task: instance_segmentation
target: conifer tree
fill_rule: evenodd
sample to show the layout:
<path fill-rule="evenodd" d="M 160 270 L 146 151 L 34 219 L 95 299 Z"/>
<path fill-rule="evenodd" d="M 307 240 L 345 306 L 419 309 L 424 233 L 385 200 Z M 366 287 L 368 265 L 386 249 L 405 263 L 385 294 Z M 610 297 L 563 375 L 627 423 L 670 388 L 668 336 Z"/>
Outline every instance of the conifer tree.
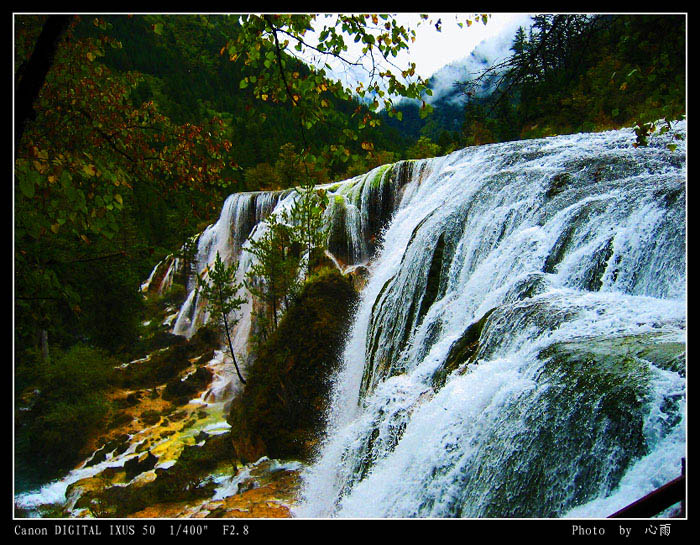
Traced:
<path fill-rule="evenodd" d="M 216 316 L 223 324 L 231 356 L 239 378 L 242 383 L 246 383 L 241 374 L 235 356 L 229 331 L 238 323 L 238 318 L 230 318 L 230 314 L 238 311 L 247 299 L 237 296 L 243 284 L 235 281 L 238 264 L 234 263 L 229 266 L 225 266 L 217 250 L 214 266 L 208 271 L 208 280 L 202 275 L 197 274 L 197 290 L 207 301 L 207 309 L 212 316 Z"/>
<path fill-rule="evenodd" d="M 271 319 L 276 329 L 278 312 L 287 308 L 298 290 L 298 273 L 301 256 L 301 248 L 292 227 L 286 224 L 281 217 L 273 213 L 267 220 L 267 231 L 258 239 L 250 238 L 246 250 L 255 256 L 256 260 L 250 267 L 246 274 L 246 286 L 252 294 L 259 298 L 270 309 Z"/>
<path fill-rule="evenodd" d="M 294 236 L 300 243 L 307 256 L 308 262 L 306 273 L 306 277 L 318 258 L 318 252 L 326 247 L 329 227 L 327 219 L 324 212 L 328 205 L 328 198 L 325 190 L 316 188 L 308 177 L 306 182 L 295 189 L 297 196 L 286 217 L 294 228 Z"/>

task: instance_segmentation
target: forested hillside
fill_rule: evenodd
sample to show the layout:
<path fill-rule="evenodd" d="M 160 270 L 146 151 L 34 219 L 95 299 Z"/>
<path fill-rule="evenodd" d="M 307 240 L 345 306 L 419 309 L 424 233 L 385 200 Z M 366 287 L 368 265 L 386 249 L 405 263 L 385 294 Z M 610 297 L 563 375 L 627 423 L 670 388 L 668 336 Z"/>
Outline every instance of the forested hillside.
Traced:
<path fill-rule="evenodd" d="M 15 204 L 17 335 L 19 353 L 39 345 L 40 331 L 49 331 L 49 344 L 67 347 L 83 338 L 111 350 L 122 350 L 134 339 L 139 301 L 135 290 L 156 262 L 216 218 L 226 195 L 238 191 L 292 187 L 310 176 L 317 184 L 345 177 L 349 171 L 360 173 L 388 157 L 370 150 L 399 149 L 395 131 L 367 125 L 363 142 L 349 138 L 341 160 L 329 158 L 326 143 L 338 140 L 333 135 L 358 125 L 358 112 L 369 113 L 356 102 L 327 97 L 342 127 L 320 124 L 302 130 L 298 114 L 288 102 L 257 99 L 241 82 L 258 71 L 221 53 L 226 44 L 242 31 L 235 17 L 177 16 L 151 16 L 76 17 L 70 20 L 25 134 L 16 144 L 16 200 Z M 16 73 L 19 82 L 46 17 L 18 15 L 16 22 Z M 304 78 L 310 70 L 290 59 L 290 77 Z M 113 326 L 108 334 L 104 333 L 107 319 Z"/>
<path fill-rule="evenodd" d="M 652 131 L 652 124 L 661 119 L 675 121 L 685 114 L 686 20 L 684 15 L 659 16 L 655 15 L 624 16 L 602 15 L 536 15 L 528 31 L 521 27 L 513 38 L 510 57 L 471 78 L 455 82 L 455 91 L 434 104 L 435 114 L 421 120 L 418 106 L 406 100 L 398 106 L 406 121 L 405 132 L 416 138 L 422 136 L 440 144 L 442 152 L 471 145 L 632 126 L 639 126 L 640 144 Z M 460 107 L 453 102 L 458 93 L 462 98 Z M 460 127 L 454 129 L 457 108 Z M 399 127 L 399 122 L 389 119 L 390 126 Z"/>

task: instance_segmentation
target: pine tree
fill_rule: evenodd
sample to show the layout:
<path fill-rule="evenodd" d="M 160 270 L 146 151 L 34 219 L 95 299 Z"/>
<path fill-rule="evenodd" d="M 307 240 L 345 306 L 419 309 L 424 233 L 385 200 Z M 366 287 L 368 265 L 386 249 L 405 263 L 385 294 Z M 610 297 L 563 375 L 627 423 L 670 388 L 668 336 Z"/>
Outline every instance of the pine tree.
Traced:
<path fill-rule="evenodd" d="M 250 238 L 246 250 L 255 256 L 256 260 L 250 267 L 246 274 L 246 286 L 252 294 L 260 299 L 269 308 L 271 319 L 276 329 L 279 311 L 287 308 L 299 288 L 298 273 L 301 257 L 301 248 L 293 228 L 282 221 L 284 219 L 273 214 L 267 218 L 267 229 L 259 239 Z"/>
<path fill-rule="evenodd" d="M 230 266 L 225 266 L 217 250 L 214 266 L 208 272 L 208 280 L 202 275 L 197 274 L 197 290 L 207 301 L 207 309 L 211 315 L 219 318 L 224 326 L 229 348 L 238 377 L 242 383 L 246 383 L 240 372 L 235 356 L 230 335 L 230 329 L 238 323 L 238 318 L 230 318 L 230 314 L 238 311 L 246 299 L 238 296 L 239 291 L 244 285 L 235 281 L 238 264 L 234 263 Z"/>
<path fill-rule="evenodd" d="M 318 253 L 326 247 L 327 243 L 329 224 L 324 212 L 328 205 L 328 197 L 325 190 L 315 188 L 312 180 L 308 179 L 303 185 L 295 188 L 297 197 L 285 218 L 294 227 L 293 235 L 300 243 L 307 256 L 308 262 L 306 273 L 307 278 L 318 257 Z"/>

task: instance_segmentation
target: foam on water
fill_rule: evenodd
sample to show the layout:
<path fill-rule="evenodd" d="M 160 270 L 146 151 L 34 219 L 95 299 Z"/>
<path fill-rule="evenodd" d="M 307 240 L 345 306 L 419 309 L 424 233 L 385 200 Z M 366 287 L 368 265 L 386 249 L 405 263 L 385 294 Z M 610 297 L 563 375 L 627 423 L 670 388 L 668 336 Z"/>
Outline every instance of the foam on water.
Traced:
<path fill-rule="evenodd" d="M 343 368 L 336 377 L 329 429 L 314 465 L 304 472 L 303 500 L 294 515 L 304 517 L 363 517 L 604 516 L 678 474 L 684 450 L 685 375 L 648 355 L 651 346 L 685 350 L 685 150 L 671 154 L 662 141 L 644 150 L 634 148 L 631 130 L 474 147 L 428 162 L 426 170 L 409 182 L 374 262 L 346 345 Z M 448 370 L 443 388 L 433 380 L 470 324 L 484 319 L 470 363 Z M 627 429 L 604 408 L 618 404 L 640 427 Z M 561 441 L 561 453 L 552 456 L 552 437 Z M 591 392 L 582 388 L 591 372 Z M 584 372 L 588 357 L 594 364 Z"/>

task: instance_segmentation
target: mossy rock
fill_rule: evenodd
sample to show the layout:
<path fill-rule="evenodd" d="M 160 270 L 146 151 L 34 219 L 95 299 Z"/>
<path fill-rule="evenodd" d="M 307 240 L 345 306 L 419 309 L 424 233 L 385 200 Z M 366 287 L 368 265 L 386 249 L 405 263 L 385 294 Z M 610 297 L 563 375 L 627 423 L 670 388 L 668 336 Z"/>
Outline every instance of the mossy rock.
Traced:
<path fill-rule="evenodd" d="M 487 312 L 477 321 L 469 325 L 464 331 L 460 337 L 450 348 L 447 356 L 444 362 L 435 372 L 432 379 L 432 384 L 435 389 L 439 389 L 443 387 L 446 381 L 447 376 L 464 363 L 472 361 L 478 351 L 480 336 L 487 321 L 495 308 Z"/>
<path fill-rule="evenodd" d="M 125 462 L 124 467 L 127 480 L 131 480 L 136 476 L 146 471 L 148 471 L 154 468 L 158 460 L 159 459 L 149 451 L 146 456 L 138 457 L 134 457 Z"/>
<path fill-rule="evenodd" d="M 168 331 L 159 329 L 153 333 L 153 335 L 141 341 L 140 346 L 140 352 L 143 356 L 154 351 L 180 344 L 186 344 L 187 340 L 185 337 L 173 334 Z"/>
<path fill-rule="evenodd" d="M 112 429 L 127 425 L 133 420 L 133 416 L 126 412 L 118 411 L 109 420 L 106 425 L 107 429 Z"/>
<path fill-rule="evenodd" d="M 86 462 L 85 467 L 89 467 L 98 464 L 105 460 L 108 453 L 114 452 L 115 457 L 127 450 L 129 446 L 129 434 L 122 434 L 108 441 L 104 437 L 97 443 L 102 445 L 95 451 L 90 459 Z"/>
<path fill-rule="evenodd" d="M 282 459 L 309 459 L 312 442 L 323 426 L 330 384 L 329 379 L 339 365 L 344 341 L 357 295 L 351 283 L 336 270 L 324 269 L 306 283 L 297 299 L 280 322 L 278 327 L 261 346 L 250 368 L 244 392 L 233 401 L 228 419 L 232 427 L 231 436 L 238 458 L 245 461 L 255 461 L 264 455 Z"/>
<path fill-rule="evenodd" d="M 546 194 L 547 198 L 551 198 L 564 191 L 571 182 L 571 176 L 568 172 L 564 172 L 554 176 L 551 181 L 548 189 Z"/>
<path fill-rule="evenodd" d="M 164 350 L 153 353 L 148 360 L 131 365 L 122 370 L 120 379 L 123 386 L 134 388 L 152 388 L 167 382 L 172 379 L 189 366 L 191 358 L 200 357 L 203 363 L 212 358 L 215 350 L 219 347 L 219 332 L 212 327 L 201 327 L 189 341 L 181 337 L 182 341 L 170 346 Z"/>
<path fill-rule="evenodd" d="M 182 452 L 175 465 L 168 469 L 155 469 L 156 479 L 144 484 L 135 484 L 125 487 L 114 486 L 106 489 L 100 493 L 87 494 L 80 499 L 77 507 L 91 507 L 96 500 L 101 506 L 103 511 L 113 517 L 124 517 L 155 504 L 176 502 L 201 499 L 212 496 L 216 485 L 207 479 L 220 464 L 235 464 L 234 456 L 229 433 L 208 438 L 204 446 L 187 446 Z M 157 459 L 150 453 L 141 459 L 135 458 L 127 462 L 124 467 L 127 471 L 127 476 L 129 480 L 139 473 L 153 468 Z"/>
<path fill-rule="evenodd" d="M 127 406 L 131 407 L 137 405 L 140 401 L 142 396 L 142 392 L 131 392 L 125 399 Z"/>
<path fill-rule="evenodd" d="M 183 381 L 179 377 L 175 377 L 167 383 L 162 395 L 163 399 L 180 405 L 186 403 L 209 385 L 213 377 L 213 373 L 205 367 L 200 367 Z"/>
<path fill-rule="evenodd" d="M 219 330 L 211 324 L 207 324 L 198 328 L 198 329 L 189 341 L 189 345 L 195 350 L 217 349 L 220 345 L 221 335 Z"/>
<path fill-rule="evenodd" d="M 148 410 L 141 414 L 140 418 L 145 424 L 150 426 L 154 425 L 160 421 L 161 416 L 160 412 L 153 410 Z"/>

